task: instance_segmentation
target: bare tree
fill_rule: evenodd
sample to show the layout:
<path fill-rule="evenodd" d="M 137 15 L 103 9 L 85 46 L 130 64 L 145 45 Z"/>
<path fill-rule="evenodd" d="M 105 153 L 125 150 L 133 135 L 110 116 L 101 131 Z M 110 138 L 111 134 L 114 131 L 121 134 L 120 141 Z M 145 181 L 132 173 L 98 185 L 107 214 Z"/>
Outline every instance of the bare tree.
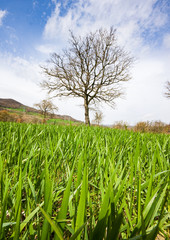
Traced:
<path fill-rule="evenodd" d="M 48 77 L 48 79 L 43 81 L 42 86 L 45 89 L 50 93 L 55 92 L 54 97 L 73 96 L 83 98 L 84 102 L 85 116 L 85 123 L 90 126 L 89 111 L 89 106 L 96 103 L 104 102 L 113 107 L 115 103 L 115 99 L 119 97 L 123 94 L 121 83 L 130 80 L 130 76 L 129 71 L 132 64 L 133 60 L 122 48 L 117 45 L 115 30 L 111 27 L 109 31 L 100 29 L 93 33 L 92 32 L 83 37 L 77 37 L 70 31 L 70 48 L 63 50 L 63 54 L 53 53 L 49 62 L 50 65 L 43 67 L 44 72 Z"/>
<path fill-rule="evenodd" d="M 103 113 L 100 111 L 95 111 L 94 120 L 95 123 L 99 125 L 101 123 L 103 119 Z"/>
<path fill-rule="evenodd" d="M 166 89 L 165 96 L 168 98 L 170 98 L 170 81 L 167 81 L 166 84 Z"/>
<path fill-rule="evenodd" d="M 43 99 L 40 103 L 34 104 L 35 107 L 40 110 L 44 117 L 44 120 L 47 116 L 47 115 L 55 113 L 54 112 L 54 110 L 58 111 L 58 107 L 55 106 L 50 100 L 46 99 L 44 101 Z"/>

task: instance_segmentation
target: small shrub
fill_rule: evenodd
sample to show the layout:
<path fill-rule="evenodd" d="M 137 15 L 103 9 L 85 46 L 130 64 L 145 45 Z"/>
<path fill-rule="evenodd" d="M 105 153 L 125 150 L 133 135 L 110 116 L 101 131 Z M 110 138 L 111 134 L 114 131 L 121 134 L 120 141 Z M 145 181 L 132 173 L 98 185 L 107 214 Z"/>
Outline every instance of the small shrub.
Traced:
<path fill-rule="evenodd" d="M 128 124 L 127 123 L 122 121 L 119 121 L 115 123 L 112 127 L 118 129 L 127 130 L 128 126 Z"/>
<path fill-rule="evenodd" d="M 151 122 L 147 121 L 148 122 L 138 122 L 134 127 L 134 131 L 145 132 L 161 133 L 170 133 L 170 124 L 168 124 L 168 125 L 160 121 L 155 121 Z"/>
<path fill-rule="evenodd" d="M 154 121 L 156 122 L 151 122 L 150 124 L 150 128 L 152 132 L 159 133 L 163 132 L 164 128 L 165 128 L 166 124 L 160 121 Z"/>
<path fill-rule="evenodd" d="M 6 110 L 1 110 L 0 113 L 0 121 L 7 122 L 7 121 L 14 122 L 15 122 L 17 118 L 16 114 L 11 114 Z"/>
<path fill-rule="evenodd" d="M 149 122 L 139 122 L 135 125 L 134 130 L 134 131 L 145 132 L 149 131 Z"/>

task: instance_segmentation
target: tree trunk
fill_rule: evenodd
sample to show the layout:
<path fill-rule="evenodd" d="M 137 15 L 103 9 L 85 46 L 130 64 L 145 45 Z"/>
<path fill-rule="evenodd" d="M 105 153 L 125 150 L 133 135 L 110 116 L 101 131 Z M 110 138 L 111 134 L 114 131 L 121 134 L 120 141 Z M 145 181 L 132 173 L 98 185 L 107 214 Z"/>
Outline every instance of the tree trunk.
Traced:
<path fill-rule="evenodd" d="M 84 100 L 85 114 L 85 124 L 90 126 L 89 112 L 88 100 L 87 96 Z"/>

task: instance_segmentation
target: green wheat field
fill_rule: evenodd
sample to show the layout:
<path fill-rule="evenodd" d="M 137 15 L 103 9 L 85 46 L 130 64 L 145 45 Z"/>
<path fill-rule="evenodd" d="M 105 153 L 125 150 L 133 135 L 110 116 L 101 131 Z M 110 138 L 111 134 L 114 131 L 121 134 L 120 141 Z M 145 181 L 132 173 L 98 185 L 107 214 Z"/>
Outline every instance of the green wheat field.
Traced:
<path fill-rule="evenodd" d="M 168 239 L 169 230 L 168 195 L 170 170 L 169 169 L 170 149 L 169 145 L 170 136 L 165 134 L 140 133 L 99 127 L 43 125 L 8 123 L 0 122 L 0 239 L 39 239 L 43 240 L 56 239 L 82 239 L 99 240 L 106 239 L 110 240 L 123 239 L 142 239 L 152 240 L 160 236 L 164 239 Z"/>

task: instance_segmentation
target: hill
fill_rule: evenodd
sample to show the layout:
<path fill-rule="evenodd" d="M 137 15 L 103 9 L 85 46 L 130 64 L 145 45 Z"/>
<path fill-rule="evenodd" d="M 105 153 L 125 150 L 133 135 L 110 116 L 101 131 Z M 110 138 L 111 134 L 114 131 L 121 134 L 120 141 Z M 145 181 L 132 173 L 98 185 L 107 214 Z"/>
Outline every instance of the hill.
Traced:
<path fill-rule="evenodd" d="M 27 111 L 28 112 L 38 112 L 36 109 L 32 108 L 21 103 L 13 99 L 8 99 L 0 98 L 0 106 L 1 110 L 3 107 L 3 109 L 5 108 L 18 109 L 22 109 Z"/>
<path fill-rule="evenodd" d="M 28 113 L 35 113 L 39 114 L 40 112 L 40 111 L 36 109 L 25 105 L 13 99 L 10 99 L 0 98 L 0 110 L 6 109 L 11 110 L 22 110 Z M 70 121 L 77 122 L 82 122 L 80 121 L 75 119 L 68 115 L 64 115 L 54 114 L 53 117 L 54 119 L 58 119 Z"/>

